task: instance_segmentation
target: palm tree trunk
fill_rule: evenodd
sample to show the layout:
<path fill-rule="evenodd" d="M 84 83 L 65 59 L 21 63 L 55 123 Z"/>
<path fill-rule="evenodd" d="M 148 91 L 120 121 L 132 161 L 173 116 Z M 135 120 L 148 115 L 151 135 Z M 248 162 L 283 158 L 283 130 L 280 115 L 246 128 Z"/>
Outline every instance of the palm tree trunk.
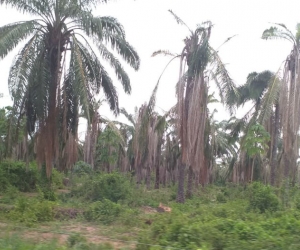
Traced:
<path fill-rule="evenodd" d="M 182 141 L 181 158 L 181 162 L 179 168 L 178 186 L 177 201 L 179 203 L 183 203 L 185 202 L 184 191 L 185 169 L 185 164 L 187 163 L 182 161 L 186 161 L 187 141 L 187 123 L 189 115 L 190 95 L 191 97 L 192 89 L 193 85 L 191 76 L 189 76 L 187 80 L 186 90 L 184 102 L 184 111 L 185 111 L 183 119 L 181 122 L 181 127 L 180 136 Z"/>
<path fill-rule="evenodd" d="M 193 177 L 194 175 L 192 167 L 190 165 L 188 172 L 188 176 L 187 191 L 186 196 L 187 198 L 191 198 L 192 197 L 193 183 Z"/>
<path fill-rule="evenodd" d="M 146 176 L 146 186 L 149 191 L 151 184 L 151 172 L 150 165 L 151 164 L 147 163 Z"/>
<path fill-rule="evenodd" d="M 162 136 L 159 140 L 157 147 L 157 150 L 155 162 L 156 175 L 155 184 L 155 189 L 159 189 L 160 177 L 160 162 L 161 150 L 162 140 Z"/>
<path fill-rule="evenodd" d="M 279 115 L 279 105 L 278 102 L 275 106 L 275 110 L 274 125 L 274 130 L 273 134 L 274 138 L 273 142 L 272 151 L 271 155 L 272 155 L 270 167 L 271 168 L 270 172 L 271 170 L 271 185 L 273 185 L 274 187 L 275 182 L 275 178 L 277 155 L 278 142 L 279 130 L 279 125 L 280 127 L 279 120 L 280 116 Z"/>
<path fill-rule="evenodd" d="M 184 203 L 185 201 L 184 188 L 185 172 L 185 164 L 181 163 L 179 166 L 178 181 L 178 188 L 177 197 L 176 201 L 179 203 Z"/>
<path fill-rule="evenodd" d="M 251 184 L 253 181 L 254 169 L 255 159 L 255 155 L 254 158 L 252 160 L 251 173 Z"/>
<path fill-rule="evenodd" d="M 160 168 L 159 170 L 160 166 L 158 162 L 156 165 L 156 172 L 155 176 L 156 174 L 155 179 L 155 189 L 159 189 L 160 177 Z"/>

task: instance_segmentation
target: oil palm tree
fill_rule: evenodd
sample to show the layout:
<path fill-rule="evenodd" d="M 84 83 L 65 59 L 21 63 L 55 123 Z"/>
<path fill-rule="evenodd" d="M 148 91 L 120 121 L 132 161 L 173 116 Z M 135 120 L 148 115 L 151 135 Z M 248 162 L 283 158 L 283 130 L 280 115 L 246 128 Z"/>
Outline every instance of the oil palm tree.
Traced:
<path fill-rule="evenodd" d="M 268 151 L 265 157 L 270 164 L 270 169 L 271 184 L 274 184 L 277 161 L 277 155 L 279 131 L 278 124 L 279 124 L 278 107 L 278 98 L 279 96 L 278 89 L 280 82 L 279 75 L 267 70 L 259 73 L 255 72 L 250 73 L 247 77 L 246 83 L 238 87 L 237 90 L 239 94 L 237 99 L 235 101 L 237 107 L 242 106 L 248 102 L 252 102 L 252 106 L 241 119 L 237 119 L 230 125 L 231 132 L 233 137 L 243 134 L 240 141 L 241 148 L 239 160 L 238 164 L 235 165 L 234 173 L 239 180 L 246 182 L 252 181 L 253 177 L 254 167 L 256 167 L 258 176 L 265 166 L 259 165 L 266 161 L 261 158 L 261 154 L 250 156 L 247 153 L 243 148 L 246 138 L 250 139 L 251 129 L 252 128 L 261 124 L 266 132 L 270 134 L 270 139 L 268 143 Z M 254 164 L 255 161 L 258 164 Z"/>
<path fill-rule="evenodd" d="M 92 8 L 101 2 L 105 2 L 109 0 L 50 0 L 46 1 L 28 0 L 0 0 L 1 5 L 5 4 L 25 13 L 31 14 L 37 18 L 27 21 L 22 21 L 6 25 L 0 28 L 0 58 L 3 58 L 21 42 L 26 42 L 16 57 L 10 69 L 8 84 L 14 103 L 14 111 L 19 117 L 26 116 L 28 134 L 38 129 L 37 146 L 37 159 L 39 164 L 45 163 L 48 177 L 50 176 L 52 167 L 59 157 L 59 151 L 68 151 L 67 145 L 72 145 L 72 141 L 77 141 L 78 110 L 82 109 L 90 121 L 89 110 L 94 97 L 102 89 L 108 100 L 111 109 L 116 115 L 119 111 L 117 93 L 112 80 L 106 71 L 96 53 L 100 54 L 102 59 L 108 62 L 115 71 L 117 78 L 121 82 L 126 93 L 131 93 L 130 81 L 120 62 L 106 46 L 109 45 L 132 67 L 136 70 L 139 68 L 139 57 L 135 50 L 126 40 L 125 33 L 123 27 L 115 18 L 107 16 L 103 17 L 92 15 Z M 59 150 L 59 143 L 65 146 Z"/>
<path fill-rule="evenodd" d="M 277 86 L 277 90 L 279 94 L 278 101 L 278 111 L 277 115 L 281 121 L 276 126 L 282 130 L 283 144 L 281 161 L 280 165 L 284 167 L 284 174 L 285 178 L 290 178 L 295 181 L 297 166 L 297 159 L 299 156 L 299 149 L 298 134 L 300 123 L 299 115 L 300 113 L 300 83 L 299 79 L 300 69 L 299 61 L 300 37 L 300 24 L 297 24 L 296 28 L 296 32 L 295 36 L 284 24 L 276 24 L 263 32 L 262 37 L 264 39 L 272 39 L 281 38 L 287 40 L 292 43 L 292 49 L 284 64 L 282 83 Z"/>
<path fill-rule="evenodd" d="M 209 79 L 214 79 L 220 94 L 221 100 L 228 108 L 232 107 L 228 97 L 237 94 L 235 86 L 219 56 L 218 52 L 211 47 L 209 42 L 212 28 L 212 23 L 208 21 L 200 25 L 193 31 L 174 13 L 170 11 L 178 23 L 187 27 L 190 34 L 184 41 L 184 46 L 180 54 L 173 57 L 180 58 L 180 75 L 176 90 L 177 98 L 177 110 L 178 118 L 176 126 L 181 146 L 181 164 L 179 168 L 179 181 L 177 199 L 178 202 L 184 202 L 184 188 L 185 168 L 188 167 L 190 172 L 198 172 L 202 173 L 204 169 L 205 131 L 207 116 L 207 110 Z M 157 51 L 155 55 L 160 53 L 169 54 L 169 52 L 163 51 Z"/>

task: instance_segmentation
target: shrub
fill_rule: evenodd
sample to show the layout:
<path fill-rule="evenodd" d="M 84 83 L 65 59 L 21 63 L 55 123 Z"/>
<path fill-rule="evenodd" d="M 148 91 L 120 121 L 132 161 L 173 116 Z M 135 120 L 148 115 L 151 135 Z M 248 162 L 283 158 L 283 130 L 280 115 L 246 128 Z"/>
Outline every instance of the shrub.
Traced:
<path fill-rule="evenodd" d="M 22 162 L 9 160 L 5 160 L 0 163 L 0 191 L 5 191 L 9 186 L 13 186 L 17 188 L 18 190 L 23 192 L 27 192 L 35 190 L 36 184 L 38 180 L 38 173 L 37 166 L 34 164 L 30 163 L 27 169 L 26 164 L 27 163 Z"/>
<path fill-rule="evenodd" d="M 105 224 L 108 224 L 114 221 L 119 215 L 121 211 L 121 206 L 109 200 L 105 199 L 102 201 L 100 201 L 92 203 L 83 214 L 85 219 L 88 221 L 96 221 L 101 222 Z"/>
<path fill-rule="evenodd" d="M 227 200 L 224 194 L 222 193 L 218 193 L 216 197 L 217 202 L 222 203 L 226 203 Z"/>
<path fill-rule="evenodd" d="M 39 194 L 39 198 L 42 199 L 48 200 L 51 201 L 56 201 L 57 199 L 57 194 L 55 192 L 54 188 L 50 185 L 45 184 L 40 187 L 41 186 L 37 186 L 37 190 Z"/>
<path fill-rule="evenodd" d="M 78 233 L 74 233 L 70 235 L 67 240 L 69 247 L 73 247 L 79 243 L 86 243 L 87 241 L 87 239 L 83 236 Z"/>
<path fill-rule="evenodd" d="M 62 173 L 55 169 L 52 169 L 51 180 L 52 185 L 54 189 L 62 189 L 64 187 L 63 182 L 64 177 L 63 173 Z"/>
<path fill-rule="evenodd" d="M 263 213 L 267 210 L 272 211 L 277 211 L 279 208 L 279 201 L 277 197 L 273 192 L 271 186 L 260 184 L 262 183 L 256 182 L 250 186 L 249 192 L 250 190 L 249 201 L 249 205 L 250 209 L 256 209 Z"/>
<path fill-rule="evenodd" d="M 84 197 L 85 200 L 94 201 L 99 201 L 107 199 L 113 202 L 118 202 L 119 200 L 123 200 L 127 198 L 130 194 L 131 190 L 129 181 L 124 176 L 120 174 L 115 172 L 116 173 L 102 174 L 97 175 L 94 177 L 86 180 L 81 186 L 73 187 L 71 194 L 78 197 Z"/>
<path fill-rule="evenodd" d="M 10 204 L 16 200 L 14 199 L 17 199 L 20 195 L 20 193 L 18 189 L 14 186 L 9 185 L 6 189 L 6 190 L 3 196 L 0 200 L 1 200 L 1 203 Z"/>
<path fill-rule="evenodd" d="M 72 170 L 73 173 L 80 176 L 81 175 L 91 174 L 93 170 L 92 171 L 92 166 L 82 161 L 77 161 L 75 165 Z"/>
<path fill-rule="evenodd" d="M 8 217 L 10 219 L 19 222 L 23 222 L 29 225 L 31 225 L 36 222 L 40 222 L 51 221 L 54 219 L 54 203 L 49 201 L 43 200 L 32 199 L 28 199 L 22 196 L 17 199 L 15 206 L 15 208 L 9 212 Z"/>

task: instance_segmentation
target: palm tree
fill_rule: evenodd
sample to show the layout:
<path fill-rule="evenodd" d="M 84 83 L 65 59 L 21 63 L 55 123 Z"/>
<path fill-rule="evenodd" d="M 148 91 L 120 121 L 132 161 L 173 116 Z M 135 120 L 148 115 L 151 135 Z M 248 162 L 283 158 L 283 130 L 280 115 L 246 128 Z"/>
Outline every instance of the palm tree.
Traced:
<path fill-rule="evenodd" d="M 214 79 L 219 90 L 222 102 L 231 108 L 231 104 L 227 97 L 236 93 L 235 86 L 219 56 L 217 51 L 212 48 L 209 43 L 212 26 L 211 22 L 206 22 L 200 25 L 193 31 L 176 15 L 170 11 L 178 23 L 185 26 L 189 30 L 190 34 L 184 41 L 184 46 L 181 53 L 173 58 L 180 58 L 180 75 L 176 90 L 177 98 L 177 110 L 178 118 L 176 126 L 181 146 L 181 163 L 179 169 L 179 181 L 177 199 L 178 202 L 184 202 L 184 189 L 185 167 L 189 168 L 189 172 L 200 172 L 201 175 L 205 174 L 204 162 L 205 142 L 205 130 L 207 118 L 207 107 L 209 79 Z M 170 54 L 164 51 L 159 51 L 153 54 L 163 53 Z M 207 183 L 206 178 L 203 182 Z"/>
<path fill-rule="evenodd" d="M 263 170 L 261 164 L 266 161 L 261 158 L 262 154 L 255 154 L 251 157 L 244 149 L 245 138 L 250 139 L 251 129 L 259 124 L 263 126 L 263 129 L 271 135 L 270 139 L 268 143 L 268 151 L 264 158 L 270 163 L 271 175 L 271 184 L 274 184 L 277 161 L 277 155 L 279 131 L 278 125 L 279 121 L 278 110 L 278 88 L 280 81 L 277 75 L 267 70 L 259 73 L 255 72 L 250 73 L 247 77 L 246 83 L 238 87 L 237 90 L 239 94 L 237 99 L 234 101 L 238 107 L 243 105 L 248 102 L 252 102 L 252 106 L 248 112 L 242 118 L 238 119 L 231 125 L 232 135 L 234 137 L 243 132 L 240 143 L 241 147 L 240 155 L 238 164 L 236 165 L 237 169 L 233 173 L 240 178 L 234 180 L 241 180 L 245 182 L 252 181 L 253 177 L 254 167 L 257 167 L 258 173 Z"/>
<path fill-rule="evenodd" d="M 299 79 L 300 69 L 299 61 L 300 37 L 300 24 L 297 24 L 296 31 L 297 29 L 296 36 L 283 24 L 276 24 L 276 26 L 271 27 L 263 32 L 262 38 L 267 40 L 268 39 L 282 38 L 292 42 L 292 49 L 284 64 L 283 76 L 282 83 L 277 85 L 275 89 L 279 93 L 278 102 L 278 109 L 276 116 L 279 117 L 280 121 L 276 126 L 276 131 L 279 127 L 282 131 L 283 145 L 280 165 L 284 167 L 284 175 L 286 179 L 290 177 L 294 182 L 295 180 L 297 165 L 297 159 L 299 156 L 299 149 L 298 134 L 300 123 L 299 115 L 300 113 L 300 83 Z"/>
<path fill-rule="evenodd" d="M 113 17 L 108 17 L 93 16 L 91 9 L 99 2 L 105 2 L 109 0 L 50 0 L 46 1 L 28 0 L 0 0 L 1 5 L 5 4 L 25 13 L 36 16 L 34 20 L 18 22 L 6 25 L 0 28 L 0 57 L 3 58 L 21 42 L 27 41 L 16 57 L 10 70 L 8 83 L 14 102 L 14 111 L 19 117 L 26 116 L 27 122 L 27 130 L 29 134 L 38 129 L 37 144 L 37 159 L 40 166 L 44 162 L 49 176 L 50 176 L 53 163 L 57 162 L 60 152 L 68 154 L 66 145 L 70 145 L 77 140 L 78 110 L 83 109 L 90 123 L 89 111 L 93 98 L 102 88 L 108 100 L 111 109 L 116 115 L 119 111 L 117 93 L 112 81 L 96 54 L 95 47 L 103 59 L 108 62 L 115 71 L 117 78 L 121 82 L 126 93 L 131 93 L 130 81 L 120 62 L 106 46 L 110 44 L 112 49 L 116 51 L 128 64 L 136 70 L 139 68 L 139 58 L 133 47 L 126 41 L 124 29 L 120 23 Z M 63 148 L 59 149 L 59 143 Z"/>

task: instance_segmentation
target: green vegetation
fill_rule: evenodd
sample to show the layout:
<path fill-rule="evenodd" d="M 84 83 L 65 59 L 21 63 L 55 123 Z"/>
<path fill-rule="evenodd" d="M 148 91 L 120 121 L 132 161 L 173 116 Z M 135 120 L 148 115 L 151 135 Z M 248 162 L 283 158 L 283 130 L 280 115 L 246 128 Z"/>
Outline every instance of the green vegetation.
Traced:
<path fill-rule="evenodd" d="M 22 42 L 23 46 L 16 56 L 9 71 L 8 85 L 13 101 L 12 107 L 0 108 L 0 249 L 104 249 L 130 249 L 147 250 L 170 249 L 217 250 L 258 249 L 271 250 L 300 249 L 300 171 L 299 166 L 300 130 L 300 24 L 297 25 L 295 35 L 282 23 L 263 31 L 262 39 L 282 38 L 291 41 L 292 47 L 282 69 L 276 73 L 269 71 L 251 72 L 244 83 L 235 84 L 219 54 L 220 47 L 233 37 L 228 38 L 222 45 L 214 49 L 210 40 L 215 25 L 209 21 L 199 24 L 192 29 L 170 9 L 171 16 L 188 30 L 177 55 L 165 50 L 154 51 L 153 56 L 161 54 L 172 57 L 162 73 L 172 61 L 178 58 L 179 80 L 176 86 L 177 103 L 167 111 L 157 111 L 156 96 L 162 75 L 158 79 L 149 99 L 131 114 L 119 106 L 118 91 L 103 64 L 104 60 L 112 68 L 125 93 L 131 94 L 130 78 L 113 52 L 136 71 L 140 67 L 139 55 L 126 39 L 124 27 L 113 17 L 92 15 L 97 4 L 110 2 L 106 0 L 46 0 L 0 0 L 0 6 L 6 5 L 26 14 L 33 15 L 35 19 L 0 26 L 0 59 L 4 58 Z M 100 90 L 115 115 L 125 115 L 127 122 L 106 119 L 99 110 L 103 101 L 98 99 Z M 228 109 L 231 119 L 218 122 L 214 117 L 216 110 L 210 110 L 210 104 L 218 102 Z M 79 139 L 79 118 L 86 120 L 87 127 L 84 140 Z M 235 109 L 251 105 L 242 118 L 234 117 Z"/>
<path fill-rule="evenodd" d="M 298 249 L 300 245 L 300 208 L 299 203 L 300 191 L 299 187 L 289 187 L 288 192 L 289 201 L 286 205 L 286 199 L 282 199 L 282 190 L 256 182 L 247 186 L 241 186 L 230 184 L 222 186 L 209 186 L 200 189 L 194 193 L 193 198 L 187 199 L 185 204 L 176 203 L 176 186 L 149 191 L 143 185 L 137 191 L 131 177 L 117 172 L 111 173 L 94 172 L 82 175 L 80 171 L 77 176 L 73 173 L 73 179 L 69 188 L 69 192 L 59 194 L 59 190 L 55 191 L 57 198 L 55 202 L 45 199 L 41 191 L 30 194 L 21 192 L 10 183 L 0 199 L 0 219 L 9 230 L 21 235 L 17 241 L 12 240 L 12 236 L 5 235 L 5 229 L 1 235 L 0 246 L 4 248 L 29 249 L 34 243 L 44 249 L 160 249 L 171 247 L 177 249 L 205 249 L 209 250 L 246 249 Z M 85 225 L 92 228 L 99 228 L 98 236 L 104 237 L 105 241 L 99 245 L 90 231 L 84 231 L 80 232 L 63 228 L 75 223 L 77 225 Z M 57 243 L 58 238 L 54 237 L 43 243 L 37 238 L 44 233 L 60 236 L 67 235 L 62 245 Z M 172 208 L 171 212 L 159 213 L 157 208 L 160 202 Z M 36 239 L 27 239 L 25 235 L 31 232 L 37 233 Z M 6 167 L 7 163 L 0 165 Z"/>

